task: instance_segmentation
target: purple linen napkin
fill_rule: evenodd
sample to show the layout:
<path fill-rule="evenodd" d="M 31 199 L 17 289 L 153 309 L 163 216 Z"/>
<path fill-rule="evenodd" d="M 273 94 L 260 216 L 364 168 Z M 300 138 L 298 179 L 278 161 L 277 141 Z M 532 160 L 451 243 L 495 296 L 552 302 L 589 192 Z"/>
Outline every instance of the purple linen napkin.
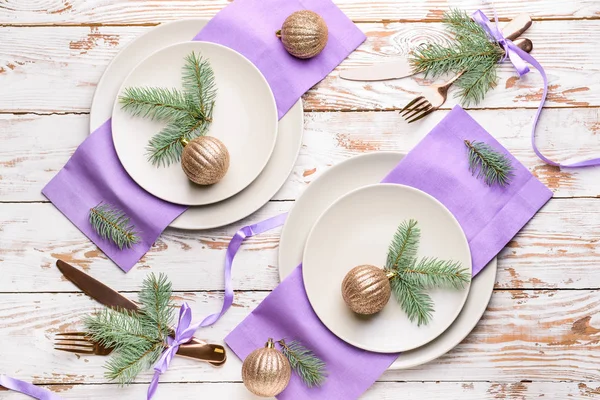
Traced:
<path fill-rule="evenodd" d="M 484 268 L 552 196 L 552 192 L 530 173 L 528 169 L 513 156 L 468 114 L 460 106 L 456 106 L 384 179 L 383 182 L 403 184 L 417 188 L 433 196 L 446 206 L 457 219 L 464 231 L 471 249 L 474 276 Z M 484 142 L 506 155 L 512 162 L 514 169 L 514 177 L 506 187 L 488 186 L 480 179 L 474 178 L 468 168 L 467 149 L 463 140 Z"/>
<path fill-rule="evenodd" d="M 445 205 L 456 217 L 466 234 L 471 250 L 473 262 L 473 275 L 477 274 L 533 216 L 551 197 L 552 193 L 517 160 L 461 108 L 457 106 L 384 178 L 383 182 L 409 185 L 429 193 Z M 326 361 L 330 373 L 326 384 L 321 388 L 307 389 L 294 374 L 290 386 L 277 398 L 284 400 L 334 399 L 347 400 L 356 399 L 369 388 L 399 355 L 368 352 L 350 346 L 334 335 L 320 322 L 307 299 L 300 266 L 287 278 L 238 326 L 224 339 L 230 348 L 243 360 L 253 349 L 260 348 L 269 337 L 299 340 L 313 350 Z M 511 183 L 504 188 L 487 186 L 483 181 L 472 176 L 468 169 L 467 150 L 464 143 L 465 139 L 485 142 L 508 156 L 513 162 L 515 175 Z"/>
<path fill-rule="evenodd" d="M 148 250 L 165 228 L 188 207 L 163 201 L 151 195 L 136 184 L 122 167 L 115 150 L 111 132 L 111 120 L 108 120 L 81 144 L 62 170 L 46 185 L 42 192 L 55 206 L 111 259 L 127 273 Z M 121 250 L 112 242 L 102 239 L 93 229 L 88 219 L 90 209 L 101 202 L 116 205 L 128 215 L 140 233 L 141 241 L 130 249 Z"/>
<path fill-rule="evenodd" d="M 280 119 L 308 89 L 321 80 L 365 40 L 364 34 L 329 0 L 236 0 L 216 15 L 194 39 L 214 42 L 230 47 L 244 55 L 256 65 L 267 79 L 275 96 Z M 136 184 L 124 170 L 113 147 L 110 119 L 82 143 L 68 163 L 50 182 L 42 191 L 47 198 L 122 269 L 127 272 L 149 249 L 165 228 L 188 207 L 166 202 L 152 196 Z M 298 60 L 288 54 L 274 34 L 291 12 L 307 8 L 319 13 L 327 22 L 329 29 L 329 42 L 321 54 L 311 60 Z M 130 249 L 119 250 L 115 245 L 102 239 L 92 230 L 88 220 L 89 210 L 102 201 L 115 205 L 127 213 L 133 223 L 142 233 L 142 241 Z"/>
<path fill-rule="evenodd" d="M 366 39 L 365 35 L 356 27 L 338 7 L 329 0 L 235 0 L 232 4 L 220 11 L 194 39 L 222 44 L 239 52 L 255 64 L 263 74 L 273 90 L 280 118 L 294 105 L 298 98 L 326 76 L 344 59 Z M 322 53 L 311 59 L 301 60 L 290 55 L 275 34 L 281 27 L 286 18 L 292 13 L 304 9 L 311 10 L 319 14 L 326 21 L 329 31 L 328 43 Z"/>

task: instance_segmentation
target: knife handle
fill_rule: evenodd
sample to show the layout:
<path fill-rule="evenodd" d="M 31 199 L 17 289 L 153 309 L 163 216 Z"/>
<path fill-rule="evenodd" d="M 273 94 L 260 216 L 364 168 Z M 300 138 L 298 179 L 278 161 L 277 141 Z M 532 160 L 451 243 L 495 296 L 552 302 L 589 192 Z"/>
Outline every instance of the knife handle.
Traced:
<path fill-rule="evenodd" d="M 178 350 L 177 355 L 208 362 L 215 366 L 222 365 L 226 360 L 226 352 L 224 346 L 213 344 L 182 344 Z"/>
<path fill-rule="evenodd" d="M 524 33 L 532 24 L 531 17 L 527 14 L 520 14 L 505 25 L 501 29 L 506 39 L 514 40 Z"/>

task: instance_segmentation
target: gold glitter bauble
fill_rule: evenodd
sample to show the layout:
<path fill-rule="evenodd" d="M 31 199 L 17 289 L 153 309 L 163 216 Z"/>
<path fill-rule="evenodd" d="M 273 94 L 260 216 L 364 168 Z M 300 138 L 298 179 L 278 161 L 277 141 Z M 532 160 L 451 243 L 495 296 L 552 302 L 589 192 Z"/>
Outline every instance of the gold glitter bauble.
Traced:
<path fill-rule="evenodd" d="M 282 28 L 276 34 L 281 40 L 284 46 L 289 53 L 297 58 L 306 59 L 311 58 L 319 54 L 326 46 L 328 39 L 328 28 L 323 18 L 313 11 L 304 10 L 295 12 L 288 17 L 284 22 Z"/>
<path fill-rule="evenodd" d="M 200 185 L 211 185 L 221 180 L 225 175 L 229 167 L 230 159 L 229 153 L 225 145 L 219 140 L 210 136 L 200 136 L 186 143 L 182 153 L 181 160 L 182 168 L 189 179 L 193 182 Z"/>
<path fill-rule="evenodd" d="M 382 310 L 389 300 L 391 295 L 391 287 L 387 273 L 383 269 L 370 265 L 362 265 L 354 268 L 347 274 L 342 283 L 342 295 L 344 300 L 351 310 L 358 314 L 367 315 L 374 314 Z"/>
<path fill-rule="evenodd" d="M 249 391 L 258 396 L 265 397 L 274 397 L 283 391 L 289 383 L 291 376 L 291 367 L 287 358 L 279 351 L 274 346 L 273 339 L 269 339 L 265 347 L 254 351 L 244 360 L 242 368 L 242 377 L 244 384 Z"/>

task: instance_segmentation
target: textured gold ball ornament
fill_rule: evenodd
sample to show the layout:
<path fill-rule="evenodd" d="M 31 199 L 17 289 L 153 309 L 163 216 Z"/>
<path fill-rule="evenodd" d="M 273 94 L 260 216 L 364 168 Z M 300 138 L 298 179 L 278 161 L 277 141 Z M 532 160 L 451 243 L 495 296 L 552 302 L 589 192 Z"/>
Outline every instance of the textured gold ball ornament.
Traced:
<path fill-rule="evenodd" d="M 182 168 L 189 179 L 193 182 L 200 185 L 211 185 L 216 183 L 224 177 L 229 167 L 230 159 L 229 153 L 225 145 L 219 140 L 211 136 L 200 136 L 190 141 L 183 141 L 184 147 L 181 158 Z"/>
<path fill-rule="evenodd" d="M 291 378 L 291 367 L 287 358 L 279 351 L 275 348 L 273 339 L 269 339 L 264 348 L 258 349 L 254 351 L 244 360 L 242 368 L 242 379 L 247 389 L 255 395 L 263 397 L 274 397 L 283 391 L 287 386 Z"/>
<path fill-rule="evenodd" d="M 342 295 L 344 300 L 351 310 L 358 314 L 367 315 L 374 314 L 382 310 L 389 300 L 391 295 L 391 286 L 389 280 L 393 275 L 393 273 L 388 273 L 384 270 L 375 266 L 369 265 L 362 265 L 354 268 L 346 275 L 342 283 Z"/>
<path fill-rule="evenodd" d="M 307 10 L 301 10 L 293 13 L 285 20 L 281 29 L 275 33 L 281 40 L 284 46 L 289 53 L 297 58 L 306 59 L 311 58 L 319 54 L 326 46 L 328 39 L 328 28 L 323 18 L 315 12 Z"/>

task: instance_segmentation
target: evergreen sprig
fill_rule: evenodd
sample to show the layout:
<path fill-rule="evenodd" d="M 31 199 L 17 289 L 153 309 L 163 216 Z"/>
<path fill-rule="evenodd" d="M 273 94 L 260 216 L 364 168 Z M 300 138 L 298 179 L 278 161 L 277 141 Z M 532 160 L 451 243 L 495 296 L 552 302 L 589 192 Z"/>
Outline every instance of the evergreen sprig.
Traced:
<path fill-rule="evenodd" d="M 137 244 L 140 240 L 137 230 L 130 220 L 126 213 L 117 207 L 110 204 L 102 202 L 91 209 L 89 215 L 89 221 L 93 228 L 103 240 L 110 240 L 116 244 L 121 250 L 124 248 L 130 248 L 135 244 Z"/>
<path fill-rule="evenodd" d="M 211 123 L 217 91 L 215 84 L 215 76 L 209 62 L 193 52 L 186 57 L 182 72 L 182 82 L 183 90 L 156 87 L 126 88 L 119 99 L 122 109 L 137 117 L 147 118 L 167 123 L 164 128 L 150 139 L 146 149 L 149 162 L 156 166 L 167 166 L 180 161 L 185 141 L 189 141 L 206 133 Z"/>
<path fill-rule="evenodd" d="M 289 361 L 292 368 L 309 388 L 321 386 L 325 382 L 327 375 L 326 367 L 325 363 L 310 350 L 305 347 L 298 341 L 291 341 L 288 343 L 283 339 L 278 341 L 284 355 Z"/>
<path fill-rule="evenodd" d="M 105 309 L 93 315 L 85 317 L 83 321 L 86 332 L 90 339 L 108 348 L 113 348 L 110 358 L 105 366 L 107 370 L 106 375 L 108 379 L 115 380 L 124 385 L 132 382 L 139 373 L 150 368 L 160 357 L 166 346 L 166 340 L 170 332 L 169 327 L 174 315 L 174 306 L 171 301 L 171 285 L 163 273 L 158 277 L 151 273 L 143 282 L 139 298 L 141 304 L 139 313 L 120 309 Z"/>
<path fill-rule="evenodd" d="M 514 168 L 510 159 L 503 154 L 497 151 L 487 144 L 483 142 L 464 140 L 465 145 L 468 149 L 468 155 L 469 169 L 473 176 L 483 179 L 488 186 L 498 185 L 503 187 L 509 184 L 514 175 Z"/>
<path fill-rule="evenodd" d="M 470 281 L 470 274 L 459 262 L 442 260 L 436 258 L 428 257 L 417 259 L 417 255 L 420 238 L 420 229 L 416 220 L 411 219 L 400 224 L 395 233 L 389 249 L 385 270 L 392 273 L 390 280 L 392 292 L 412 323 L 416 321 L 419 326 L 428 324 L 434 312 L 434 302 L 426 292 L 427 289 L 438 287 L 460 289 Z"/>
<path fill-rule="evenodd" d="M 423 72 L 425 76 L 434 78 L 448 73 L 457 74 L 463 72 L 463 75 L 455 83 L 460 89 L 457 94 L 463 105 L 478 104 L 484 97 L 486 93 L 497 85 L 497 64 L 504 57 L 505 52 L 494 39 L 490 37 L 480 25 L 471 19 L 465 11 L 453 9 L 445 13 L 443 21 L 447 29 L 454 34 L 454 40 L 446 43 L 428 43 L 420 46 L 412 52 L 410 60 L 415 72 Z"/>

